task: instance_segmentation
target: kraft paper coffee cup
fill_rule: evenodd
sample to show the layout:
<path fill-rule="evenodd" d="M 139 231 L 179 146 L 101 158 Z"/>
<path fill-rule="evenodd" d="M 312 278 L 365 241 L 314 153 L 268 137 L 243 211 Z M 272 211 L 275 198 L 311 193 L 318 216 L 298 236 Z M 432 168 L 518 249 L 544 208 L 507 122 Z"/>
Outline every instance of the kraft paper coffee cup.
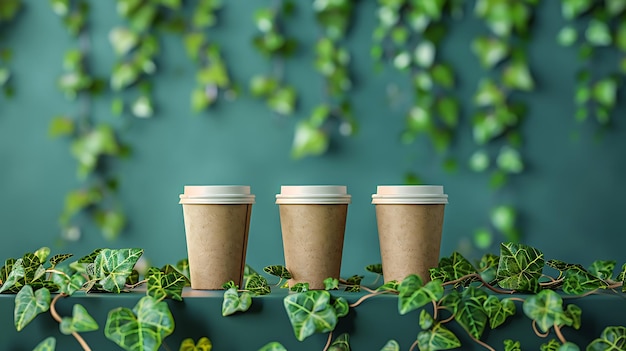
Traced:
<path fill-rule="evenodd" d="M 210 186 L 184 186 L 184 193 L 179 196 L 183 209 L 191 285 L 192 289 L 211 290 L 222 289 L 223 284 L 232 280 L 241 287 L 242 286 L 252 205 L 255 201 L 255 196 L 251 194 L 249 186 Z"/>
<path fill-rule="evenodd" d="M 385 283 L 394 280 L 400 282 L 409 275 L 418 274 L 425 283 L 430 280 L 429 269 L 438 266 L 445 206 L 448 202 L 448 196 L 443 193 L 443 186 L 421 185 L 423 186 L 377 186 L 377 193 L 372 195 L 372 204 L 376 205 L 376 214 L 384 279 Z"/>
<path fill-rule="evenodd" d="M 281 193 L 276 195 L 276 202 L 279 206 L 280 219 L 284 251 L 285 265 L 293 277 L 289 281 L 289 286 L 299 283 L 308 283 L 310 289 L 324 289 L 324 280 L 330 277 L 339 279 L 340 275 L 342 254 L 348 206 L 351 201 L 351 196 L 347 192 L 346 186 L 335 186 L 311 185 L 309 186 L 281 186 Z"/>

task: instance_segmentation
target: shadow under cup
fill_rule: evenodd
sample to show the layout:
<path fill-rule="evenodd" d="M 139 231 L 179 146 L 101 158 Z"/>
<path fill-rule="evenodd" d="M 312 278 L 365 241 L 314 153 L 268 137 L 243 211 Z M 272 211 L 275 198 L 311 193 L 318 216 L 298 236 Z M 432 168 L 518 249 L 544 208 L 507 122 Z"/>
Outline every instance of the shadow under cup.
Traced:
<path fill-rule="evenodd" d="M 388 282 L 393 280 L 400 282 L 411 274 L 416 274 L 425 282 L 430 280 L 429 268 L 438 267 L 445 206 L 449 202 L 442 186 L 378 186 L 376 194 L 372 194 L 372 203 L 376 205 L 376 214 L 384 281 Z"/>
<path fill-rule="evenodd" d="M 211 290 L 223 289 L 223 284 L 231 280 L 242 287 L 252 205 L 255 200 L 255 196 L 251 194 L 249 186 L 185 186 L 184 194 L 180 195 L 180 205 L 182 203 L 187 246 L 191 285 L 192 289 Z"/>

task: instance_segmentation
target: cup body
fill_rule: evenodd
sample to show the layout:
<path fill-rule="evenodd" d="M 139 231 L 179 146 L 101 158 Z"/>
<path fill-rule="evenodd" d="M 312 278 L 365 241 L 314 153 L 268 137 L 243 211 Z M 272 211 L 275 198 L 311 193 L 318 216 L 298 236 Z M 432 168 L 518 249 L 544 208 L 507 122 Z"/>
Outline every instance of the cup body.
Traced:
<path fill-rule="evenodd" d="M 351 199 L 346 190 L 346 186 L 281 186 L 281 193 L 276 195 L 276 202 L 279 206 L 280 219 L 285 261 L 285 265 L 293 277 L 289 281 L 289 286 L 299 283 L 308 283 L 310 289 L 324 289 L 324 280 L 330 277 L 340 279 L 341 264 L 348 205 Z"/>
<path fill-rule="evenodd" d="M 376 194 L 372 195 L 372 202 L 376 207 L 376 214 L 384 281 L 388 282 L 394 280 L 400 282 L 410 274 L 418 274 L 425 283 L 430 280 L 429 269 L 438 265 L 445 207 L 447 203 L 447 195 L 443 194 L 443 186 L 378 186 Z"/>
<path fill-rule="evenodd" d="M 185 191 L 180 196 L 180 204 L 182 204 L 188 255 L 191 285 L 192 289 L 209 290 L 215 290 L 222 289 L 222 285 L 231 280 L 242 287 L 252 205 L 255 199 L 248 186 L 185 186 Z"/>

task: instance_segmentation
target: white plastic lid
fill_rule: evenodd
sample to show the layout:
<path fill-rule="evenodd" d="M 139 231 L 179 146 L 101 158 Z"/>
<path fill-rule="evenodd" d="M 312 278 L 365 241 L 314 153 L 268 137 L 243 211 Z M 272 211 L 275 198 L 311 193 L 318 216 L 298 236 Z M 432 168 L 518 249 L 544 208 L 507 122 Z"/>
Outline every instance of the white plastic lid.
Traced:
<path fill-rule="evenodd" d="M 347 186 L 307 185 L 305 186 L 281 186 L 281 193 L 276 195 L 276 204 L 349 204 L 351 201 L 351 195 L 347 194 Z"/>
<path fill-rule="evenodd" d="M 179 195 L 180 199 L 179 204 L 253 204 L 255 201 L 255 195 L 250 193 L 250 186 L 218 185 L 210 185 L 208 186 L 184 186 L 184 193 Z"/>
<path fill-rule="evenodd" d="M 423 185 L 396 185 L 392 186 L 377 186 L 377 193 L 372 195 L 372 204 L 448 204 L 448 195 L 443 193 L 443 186 Z"/>

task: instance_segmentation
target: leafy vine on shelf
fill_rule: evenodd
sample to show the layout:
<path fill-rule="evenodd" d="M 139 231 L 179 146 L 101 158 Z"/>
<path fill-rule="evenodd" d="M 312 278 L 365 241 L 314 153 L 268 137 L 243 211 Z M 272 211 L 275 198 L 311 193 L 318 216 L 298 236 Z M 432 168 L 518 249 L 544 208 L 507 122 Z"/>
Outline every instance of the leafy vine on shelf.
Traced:
<path fill-rule="evenodd" d="M 117 179 L 103 166 L 104 161 L 125 156 L 127 150 L 118 140 L 113 126 L 100 120 L 96 124 L 91 107 L 92 100 L 105 87 L 103 80 L 91 75 L 86 64 L 89 59 L 89 38 L 85 30 L 89 9 L 87 1 L 52 0 L 51 4 L 54 12 L 62 18 L 69 32 L 79 40 L 79 47 L 67 50 L 63 60 L 64 73 L 58 80 L 58 86 L 68 100 L 76 102 L 77 112 L 55 116 L 49 125 L 49 134 L 54 137 L 69 137 L 71 141 L 71 152 L 78 163 L 77 175 L 84 185 L 80 188 L 72 191 L 66 195 L 65 205 L 59 220 L 62 227 L 63 238 L 71 241 L 78 240 L 81 235 L 79 213 L 86 211 L 92 220 L 100 229 L 107 239 L 115 239 L 125 226 L 126 218 L 116 198 Z"/>
<path fill-rule="evenodd" d="M 561 14 L 568 23 L 559 32 L 557 38 L 558 43 L 567 47 L 576 45 L 578 49 L 578 55 L 583 64 L 576 77 L 575 102 L 577 108 L 576 119 L 581 122 L 593 115 L 601 125 L 607 125 L 611 120 L 611 116 L 617 102 L 617 95 L 624 82 L 626 70 L 626 1 L 561 0 Z M 602 63 L 603 69 L 597 69 L 596 59 L 601 58 L 611 60 L 608 65 Z"/>
<path fill-rule="evenodd" d="M 338 122 L 338 133 L 345 136 L 355 134 L 357 127 L 357 122 L 353 115 L 349 95 L 352 85 L 349 68 L 351 57 L 345 43 L 346 36 L 349 30 L 354 4 L 349 0 L 338 0 L 334 1 L 316 0 L 312 4 L 317 22 L 321 28 L 322 34 L 315 46 L 315 68 L 324 78 L 324 92 L 325 100 L 317 105 L 306 119 L 299 121 L 296 126 L 292 149 L 292 156 L 297 159 L 307 156 L 324 154 L 329 149 L 332 129 L 331 122 Z"/>
<path fill-rule="evenodd" d="M 557 260 L 546 260 L 540 250 L 526 245 L 508 242 L 500 245 L 499 255 L 486 254 L 475 265 L 455 251 L 450 257 L 442 257 L 438 265 L 430 270 L 430 281 L 424 282 L 418 275 L 410 275 L 400 282 L 388 281 L 374 289 L 361 285 L 362 275 L 356 275 L 346 279 L 329 278 L 324 281 L 325 290 L 309 290 L 307 282 L 293 285 L 283 301 L 295 338 L 301 342 L 315 333 L 328 333 L 328 340 L 323 350 L 350 351 L 349 335 L 345 333 L 333 339 L 333 332 L 341 319 L 367 300 L 383 294 L 398 296 L 397 312 L 402 315 L 419 312 L 419 321 L 415 325 L 417 337 L 410 350 L 446 350 L 463 346 L 458 336 L 445 325 L 456 322 L 474 342 L 489 350 L 497 349 L 484 341 L 488 330 L 505 330 L 507 320 L 521 313 L 528 318 L 537 337 L 548 338 L 541 350 L 578 351 L 580 347 L 564 337 L 562 328 L 579 329 L 583 324 L 581 308 L 572 303 L 565 303 L 561 295 L 584 297 L 600 290 L 621 295 L 626 293 L 626 262 L 615 276 L 616 260 L 596 260 L 587 268 Z M 48 312 L 58 322 L 61 333 L 73 336 L 85 351 L 91 349 L 80 334 L 97 330 L 101 327 L 82 305 L 74 304 L 71 316 L 61 317 L 55 309 L 59 300 L 81 293 L 122 293 L 146 284 L 145 292 L 133 309 L 118 307 L 109 311 L 104 328 L 105 337 L 126 350 L 156 351 L 168 336 L 174 332 L 175 322 L 167 300 L 183 301 L 183 288 L 190 286 L 187 260 L 180 260 L 175 266 L 151 267 L 139 274 L 136 264 L 144 251 L 138 248 L 116 249 L 96 249 L 90 254 L 70 262 L 73 254 L 57 254 L 50 257 L 50 248 L 43 247 L 20 258 L 7 258 L 0 270 L 0 293 L 15 294 L 14 324 L 17 331 L 21 330 L 40 314 Z M 254 297 L 272 293 L 272 288 L 265 277 L 246 265 L 244 283 L 241 289 L 232 281 L 224 284 L 222 316 L 245 312 L 251 307 Z M 587 350 L 617 351 L 626 349 L 626 326 L 609 326 L 587 346 Z M 202 337 L 196 342 L 188 337 L 182 341 L 180 350 L 209 349 L 213 346 L 208 338 Z M 262 270 L 270 276 L 279 277 L 277 287 L 292 276 L 284 266 L 268 266 Z M 340 288 L 350 292 L 367 291 L 353 302 L 332 293 Z M 520 351 L 525 340 L 506 339 L 503 346 L 504 351 Z M 55 350 L 55 337 L 47 337 L 33 351 Z M 269 342 L 258 351 L 287 350 L 279 342 Z M 399 351 L 401 345 L 391 338 L 380 351 Z M 382 264 L 366 266 L 368 272 L 382 274 Z M 550 276 L 546 268 L 556 272 Z"/>
<path fill-rule="evenodd" d="M 249 84 L 251 92 L 253 96 L 265 99 L 267 106 L 274 112 L 280 115 L 288 116 L 293 114 L 296 108 L 297 94 L 295 87 L 284 83 L 284 60 L 293 54 L 297 47 L 295 39 L 288 37 L 284 32 L 283 19 L 293 13 L 296 5 L 293 1 L 279 1 L 271 7 L 258 9 L 254 15 L 254 20 L 258 33 L 253 39 L 253 45 L 261 54 L 271 60 L 272 68 L 270 73 L 264 74 L 258 74 L 252 77 Z"/>

